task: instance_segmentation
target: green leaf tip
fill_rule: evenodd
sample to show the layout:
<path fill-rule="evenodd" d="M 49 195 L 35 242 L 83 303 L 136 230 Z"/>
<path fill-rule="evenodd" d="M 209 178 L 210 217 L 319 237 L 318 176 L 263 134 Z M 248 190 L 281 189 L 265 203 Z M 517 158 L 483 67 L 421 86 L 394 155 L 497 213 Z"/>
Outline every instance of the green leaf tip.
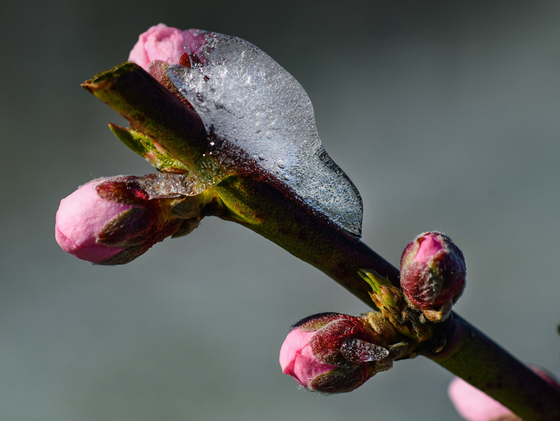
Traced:
<path fill-rule="evenodd" d="M 394 297 L 397 292 L 396 289 L 386 277 L 383 277 L 378 273 L 372 270 L 363 269 L 359 269 L 358 273 L 363 280 L 364 280 L 372 287 L 373 291 L 370 295 L 375 303 L 378 307 L 398 307 L 397 302 L 398 297 Z"/>
<path fill-rule="evenodd" d="M 128 128 L 123 128 L 115 124 L 109 123 L 109 128 L 120 141 L 133 151 L 144 158 L 161 172 L 182 173 L 188 173 L 189 171 L 187 167 L 168 153 L 165 149 L 158 145 L 149 137 L 137 130 Z"/>
<path fill-rule="evenodd" d="M 106 80 L 111 80 L 116 79 L 123 74 L 133 71 L 140 67 L 136 64 L 131 62 L 125 62 L 110 69 L 94 75 L 89 82 L 94 83 L 98 83 L 102 82 Z"/>
<path fill-rule="evenodd" d="M 381 287 L 386 286 L 392 286 L 392 284 L 387 278 L 383 277 L 375 271 L 371 270 L 363 269 L 358 269 L 358 273 L 362 279 L 368 283 L 373 289 L 374 293 L 378 294 L 381 293 Z"/>

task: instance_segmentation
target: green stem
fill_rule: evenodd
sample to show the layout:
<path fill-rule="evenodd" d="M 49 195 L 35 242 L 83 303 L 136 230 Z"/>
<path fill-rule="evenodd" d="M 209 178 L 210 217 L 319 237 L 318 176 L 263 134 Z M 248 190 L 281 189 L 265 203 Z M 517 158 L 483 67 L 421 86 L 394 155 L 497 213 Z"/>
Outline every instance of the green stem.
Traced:
<path fill-rule="evenodd" d="M 255 180 L 231 176 L 215 188 L 229 212 L 223 218 L 242 224 L 279 245 L 297 257 L 309 263 L 325 273 L 367 304 L 374 307 L 368 292 L 372 288 L 357 275 L 360 268 L 372 269 L 398 285 L 398 270 L 361 242 L 327 222 L 310 215 L 305 209 L 286 198 L 290 196 L 283 194 L 272 186 Z M 433 343 L 427 343 L 423 348 L 422 355 L 426 356 L 503 404 L 526 421 L 541 421 L 560 420 L 560 392 L 459 316 L 453 313 L 448 321 L 443 324 Z M 441 349 L 441 343 L 447 344 Z"/>
<path fill-rule="evenodd" d="M 214 188 L 225 205 L 229 212 L 221 217 L 241 224 L 269 239 L 297 257 L 321 270 L 370 306 L 374 305 L 368 293 L 372 289 L 358 274 L 358 270 L 362 268 L 372 269 L 391 280 L 394 284 L 399 285 L 399 271 L 358 239 L 325 220 L 314 216 L 302 205 L 286 199 L 288 192 L 283 193 L 269 183 L 242 177 L 229 177 Z"/>
<path fill-rule="evenodd" d="M 445 327 L 448 344 L 442 351 L 436 354 L 427 353 L 426 356 L 506 406 L 525 421 L 536 420 L 543 421 L 560 420 L 560 391 L 552 386 L 474 327 L 462 318 L 455 314 Z"/>
<path fill-rule="evenodd" d="M 226 209 L 217 216 L 241 224 L 274 242 L 289 252 L 324 272 L 365 303 L 373 307 L 369 294 L 370 286 L 358 276 L 358 269 L 370 269 L 386 277 L 395 285 L 399 285 L 399 271 L 364 244 L 294 198 L 294 194 L 279 181 L 261 174 L 254 177 L 230 176 L 214 187 Z M 543 421 L 560 420 L 560 392 L 458 316 L 453 314 L 442 327 L 433 344 L 426 344 L 424 355 L 461 377 L 514 411 L 526 421 Z M 147 73 L 134 65 L 127 64 L 85 83 L 84 87 L 129 120 L 131 124 L 164 148 L 193 171 L 204 176 L 204 168 L 212 167 L 215 171 L 215 162 L 207 162 L 203 156 L 206 145 L 199 118 Z M 436 354 L 429 349 L 439 349 Z"/>

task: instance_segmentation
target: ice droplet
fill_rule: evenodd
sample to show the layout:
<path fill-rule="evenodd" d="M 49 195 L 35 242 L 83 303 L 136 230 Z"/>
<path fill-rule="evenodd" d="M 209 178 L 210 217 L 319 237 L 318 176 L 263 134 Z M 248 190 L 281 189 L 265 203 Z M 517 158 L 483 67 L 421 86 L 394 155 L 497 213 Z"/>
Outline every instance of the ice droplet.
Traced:
<path fill-rule="evenodd" d="M 264 52 L 245 40 L 225 35 L 188 29 L 184 34 L 184 47 L 193 62 L 202 64 L 189 68 L 178 65 L 169 67 L 168 74 L 172 82 L 200 116 L 208 132 L 213 134 L 214 156 L 218 156 L 223 164 L 235 169 L 245 168 L 248 157 L 259 155 L 258 166 L 268 174 L 274 174 L 293 191 L 295 196 L 316 212 L 327 217 L 331 222 L 357 236 L 361 236 L 362 212 L 362 201 L 358 191 L 348 177 L 329 157 L 318 136 L 311 101 L 302 86 L 284 69 Z M 240 157 L 239 150 L 246 154 Z"/>

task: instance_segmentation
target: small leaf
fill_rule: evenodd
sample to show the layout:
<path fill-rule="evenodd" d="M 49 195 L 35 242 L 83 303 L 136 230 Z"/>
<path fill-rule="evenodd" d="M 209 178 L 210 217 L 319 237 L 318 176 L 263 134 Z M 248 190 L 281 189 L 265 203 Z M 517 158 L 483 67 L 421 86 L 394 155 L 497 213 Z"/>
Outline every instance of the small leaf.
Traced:
<path fill-rule="evenodd" d="M 123 128 L 114 124 L 110 123 L 109 128 L 117 138 L 133 151 L 144 158 L 161 172 L 178 173 L 188 173 L 189 171 L 185 165 L 176 159 L 164 149 L 155 144 L 151 139 L 140 131 L 128 128 Z"/>

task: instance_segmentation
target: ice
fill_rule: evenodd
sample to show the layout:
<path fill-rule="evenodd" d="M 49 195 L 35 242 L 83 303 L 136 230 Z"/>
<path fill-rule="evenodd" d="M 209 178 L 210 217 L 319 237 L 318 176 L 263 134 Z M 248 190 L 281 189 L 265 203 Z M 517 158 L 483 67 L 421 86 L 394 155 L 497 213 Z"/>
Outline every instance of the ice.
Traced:
<path fill-rule="evenodd" d="M 167 198 L 175 198 L 187 196 L 193 196 L 200 193 L 197 183 L 197 180 L 182 174 L 159 173 L 157 174 L 150 174 L 136 179 L 136 181 L 146 193 L 150 200 Z"/>
<path fill-rule="evenodd" d="M 341 348 L 341 352 L 345 358 L 349 361 L 357 363 L 362 363 L 381 360 L 389 356 L 389 351 L 386 349 L 378 345 L 363 341 L 354 337 L 346 339 Z"/>
<path fill-rule="evenodd" d="M 291 189 L 296 197 L 340 227 L 357 236 L 361 236 L 362 212 L 362 201 L 357 189 L 346 175 L 327 154 L 318 135 L 311 101 L 302 86 L 284 69 L 265 53 L 245 40 L 224 35 L 187 29 L 184 33 L 184 47 L 191 59 L 192 67 L 170 66 L 168 75 L 173 83 L 199 114 L 214 143 L 206 153 L 214 156 L 224 165 L 242 172 L 256 166 L 280 180 Z"/>

